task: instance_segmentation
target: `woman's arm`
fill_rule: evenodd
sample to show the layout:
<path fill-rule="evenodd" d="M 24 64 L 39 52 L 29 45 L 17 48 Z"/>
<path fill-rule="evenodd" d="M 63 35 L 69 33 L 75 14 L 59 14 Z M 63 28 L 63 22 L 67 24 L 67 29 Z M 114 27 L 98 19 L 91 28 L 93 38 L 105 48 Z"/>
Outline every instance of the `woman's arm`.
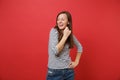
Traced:
<path fill-rule="evenodd" d="M 62 50 L 67 39 L 71 33 L 71 30 L 68 29 L 68 27 L 66 27 L 63 32 L 63 36 L 59 43 L 56 45 L 57 51 L 58 49 L 58 54 L 55 56 L 59 56 L 59 55 Z"/>
<path fill-rule="evenodd" d="M 76 56 L 75 61 L 71 62 L 69 66 L 69 68 L 75 68 L 79 63 L 81 55 L 81 51 L 80 53 L 78 52 Z"/>
<path fill-rule="evenodd" d="M 80 59 L 82 52 L 78 52 L 75 59 L 75 63 L 78 64 L 79 64 Z"/>
<path fill-rule="evenodd" d="M 73 34 L 73 39 L 74 43 L 77 48 L 77 52 L 76 56 L 75 61 L 71 62 L 69 66 L 71 68 L 75 68 L 79 63 L 81 57 L 82 51 L 83 53 L 82 46 L 75 36 Z"/>
<path fill-rule="evenodd" d="M 67 39 L 71 32 L 67 27 L 66 27 L 63 32 L 63 36 L 61 40 L 60 41 L 59 43 L 58 40 L 58 33 L 56 29 L 52 28 L 50 32 L 49 39 L 49 44 L 48 48 L 49 54 L 55 55 L 58 56 L 60 55 L 60 53 L 62 50 Z"/>

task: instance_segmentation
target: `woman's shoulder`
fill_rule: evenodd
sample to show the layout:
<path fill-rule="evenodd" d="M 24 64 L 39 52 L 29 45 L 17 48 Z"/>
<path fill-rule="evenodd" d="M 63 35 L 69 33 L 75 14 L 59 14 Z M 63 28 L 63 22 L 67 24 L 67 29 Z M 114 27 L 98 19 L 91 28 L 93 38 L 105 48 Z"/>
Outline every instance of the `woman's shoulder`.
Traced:
<path fill-rule="evenodd" d="M 50 33 L 54 33 L 52 34 L 57 33 L 58 33 L 57 29 L 53 27 L 52 27 L 50 31 Z"/>
<path fill-rule="evenodd" d="M 58 30 L 54 27 L 52 27 L 51 30 L 56 31 Z"/>

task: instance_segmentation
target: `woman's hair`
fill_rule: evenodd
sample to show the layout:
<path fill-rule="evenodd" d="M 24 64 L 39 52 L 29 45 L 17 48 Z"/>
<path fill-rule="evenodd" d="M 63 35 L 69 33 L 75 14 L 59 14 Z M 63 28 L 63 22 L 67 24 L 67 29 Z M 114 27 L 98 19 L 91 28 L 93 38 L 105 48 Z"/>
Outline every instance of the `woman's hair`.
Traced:
<path fill-rule="evenodd" d="M 62 31 L 58 28 L 57 20 L 59 15 L 62 14 L 66 14 L 69 24 L 66 26 L 70 29 L 68 30 L 71 30 L 71 33 L 68 38 L 66 42 L 67 43 L 69 44 L 69 48 L 73 48 L 73 43 L 74 45 L 73 41 L 73 37 L 72 32 L 73 34 L 72 29 L 72 18 L 71 14 L 67 11 L 63 11 L 59 13 L 58 14 L 56 18 L 56 23 L 55 28 L 57 29 L 58 33 L 58 41 L 60 41 L 61 40 L 63 35 Z"/>

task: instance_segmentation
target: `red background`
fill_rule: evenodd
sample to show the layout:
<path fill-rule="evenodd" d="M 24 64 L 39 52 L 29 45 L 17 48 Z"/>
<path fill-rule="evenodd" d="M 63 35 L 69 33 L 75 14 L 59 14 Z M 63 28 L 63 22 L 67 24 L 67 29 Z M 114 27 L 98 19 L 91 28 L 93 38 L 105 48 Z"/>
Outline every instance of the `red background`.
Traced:
<path fill-rule="evenodd" d="M 49 32 L 51 28 L 55 25 L 55 20 L 57 13 L 63 10 L 67 10 L 71 12 L 73 19 L 73 31 L 76 36 L 81 43 L 82 43 L 84 50 L 83 54 L 81 57 L 80 63 L 75 69 L 75 80 L 120 80 L 120 25 L 120 1 L 118 0 L 0 0 L 0 80 L 45 80 L 47 68 L 48 52 L 48 42 Z M 73 49 L 71 52 L 72 59 L 76 58 L 75 57 L 76 49 Z"/>

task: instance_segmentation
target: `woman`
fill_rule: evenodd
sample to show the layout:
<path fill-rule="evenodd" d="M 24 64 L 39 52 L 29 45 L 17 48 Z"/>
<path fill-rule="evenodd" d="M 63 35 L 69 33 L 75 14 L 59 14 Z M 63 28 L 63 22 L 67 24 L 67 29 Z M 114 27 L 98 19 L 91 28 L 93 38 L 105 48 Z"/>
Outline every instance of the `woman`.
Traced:
<path fill-rule="evenodd" d="M 55 27 L 51 29 L 49 39 L 49 44 L 48 48 L 49 56 L 48 63 L 48 67 L 47 80 L 74 80 L 74 71 L 73 69 L 78 65 L 82 51 L 82 47 L 78 40 L 77 39 L 72 33 L 72 19 L 71 14 L 67 11 L 63 11 L 59 13 L 56 18 L 56 25 Z M 76 61 L 72 61 L 69 55 L 71 47 L 72 49 L 74 45 L 77 47 L 77 54 L 75 60 Z"/>

